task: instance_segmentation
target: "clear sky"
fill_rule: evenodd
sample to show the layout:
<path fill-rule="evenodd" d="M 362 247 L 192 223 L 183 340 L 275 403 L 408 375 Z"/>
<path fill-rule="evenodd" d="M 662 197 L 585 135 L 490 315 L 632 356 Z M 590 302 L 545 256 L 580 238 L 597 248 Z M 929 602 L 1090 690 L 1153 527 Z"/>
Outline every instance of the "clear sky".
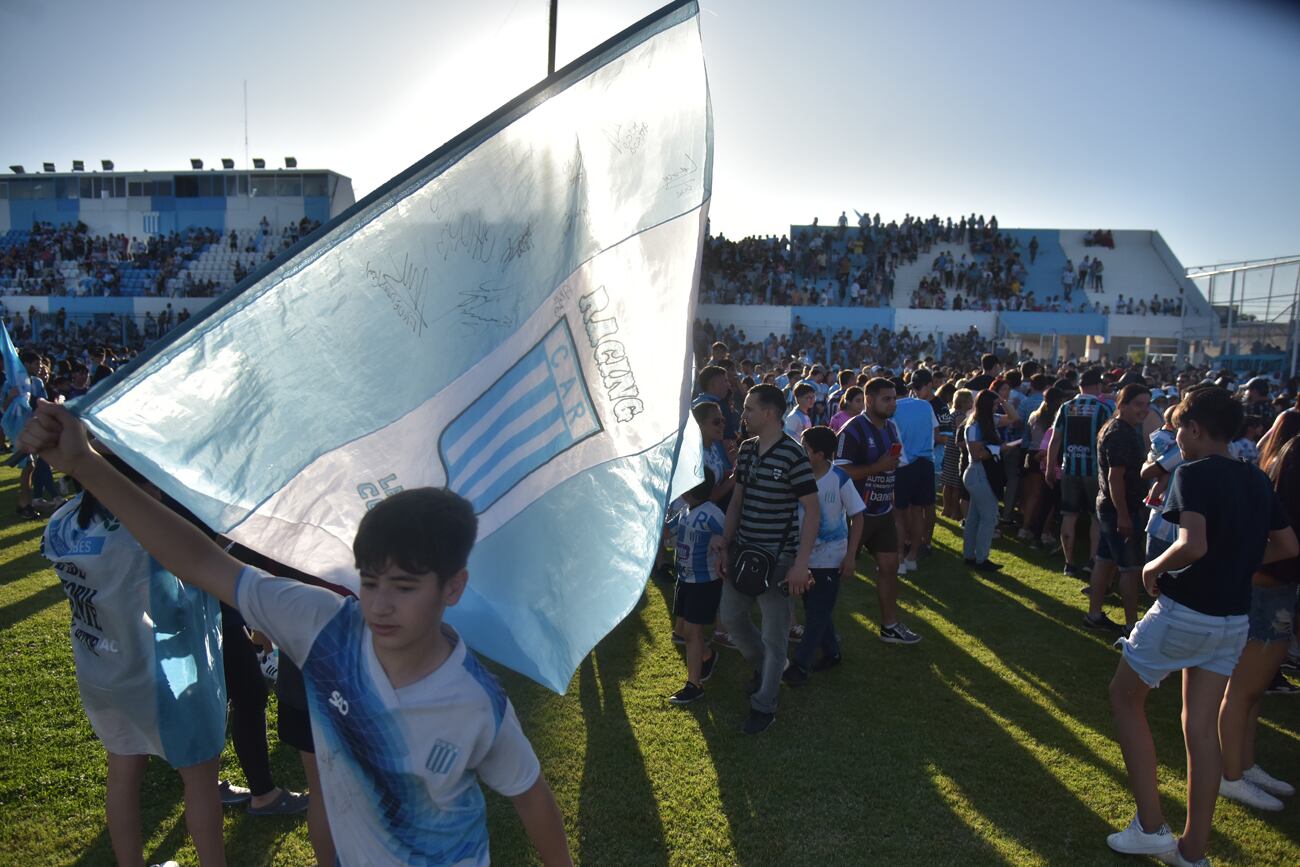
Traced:
<path fill-rule="evenodd" d="M 1037 0 L 872 0 L 868 2 L 703 0 L 703 35 L 715 111 L 716 145 L 713 228 L 731 236 L 785 232 L 791 222 L 828 221 L 855 207 L 899 219 L 905 214 L 996 213 L 1004 226 L 1159 229 L 1186 265 L 1300 253 L 1300 17 L 1291 5 L 1239 0 Z M 0 164 L 113 160 L 119 169 L 178 169 L 199 156 L 209 165 L 244 156 L 243 80 L 248 82 L 249 153 L 279 167 L 284 156 L 349 175 L 361 196 L 545 75 L 547 0 L 244 2 L 0 0 L 0 76 L 8 94 L 0 127 Z M 560 66 L 657 7 L 656 0 L 560 0 L 558 52 Z"/>

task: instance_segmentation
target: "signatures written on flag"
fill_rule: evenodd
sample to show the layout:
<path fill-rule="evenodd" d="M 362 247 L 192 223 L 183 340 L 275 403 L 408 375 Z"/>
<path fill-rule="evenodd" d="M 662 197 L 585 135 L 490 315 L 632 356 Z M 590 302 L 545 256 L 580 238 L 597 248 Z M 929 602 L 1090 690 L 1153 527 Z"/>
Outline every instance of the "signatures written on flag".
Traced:
<path fill-rule="evenodd" d="M 404 254 L 400 262 L 392 258 L 387 269 L 383 266 L 374 267 L 368 260 L 365 267 L 367 277 L 373 286 L 383 291 L 400 319 L 419 338 L 428 326 L 424 317 L 425 297 L 428 268 L 411 263 L 409 254 Z"/>

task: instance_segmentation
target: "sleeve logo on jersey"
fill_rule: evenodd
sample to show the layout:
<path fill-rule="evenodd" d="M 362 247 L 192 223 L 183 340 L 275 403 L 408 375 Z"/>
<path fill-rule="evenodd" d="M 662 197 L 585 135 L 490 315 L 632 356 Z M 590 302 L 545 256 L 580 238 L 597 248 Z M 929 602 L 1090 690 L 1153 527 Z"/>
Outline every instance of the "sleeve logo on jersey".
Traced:
<path fill-rule="evenodd" d="M 447 774 L 455 764 L 459 754 L 459 750 L 457 746 L 440 739 L 435 742 L 426 762 L 426 767 L 435 774 Z"/>
<path fill-rule="evenodd" d="M 347 716 L 349 711 L 349 703 L 336 689 L 332 693 L 328 703 L 338 711 L 343 716 Z"/>

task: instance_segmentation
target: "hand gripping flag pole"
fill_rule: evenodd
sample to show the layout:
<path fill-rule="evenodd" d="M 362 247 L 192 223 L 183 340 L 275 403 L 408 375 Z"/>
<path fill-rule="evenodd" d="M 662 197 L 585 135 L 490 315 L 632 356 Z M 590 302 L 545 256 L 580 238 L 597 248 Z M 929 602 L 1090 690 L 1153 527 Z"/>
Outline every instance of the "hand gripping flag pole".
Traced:
<path fill-rule="evenodd" d="M 712 129 L 696 2 L 674 2 L 590 52 L 450 141 L 268 265 L 73 405 L 99 438 L 215 530 L 281 562 L 332 581 L 357 586 L 350 541 L 367 508 L 405 487 L 446 485 L 472 501 L 480 522 L 468 592 L 447 617 L 473 648 L 561 692 L 585 653 L 633 608 L 655 557 L 668 497 L 701 478 L 698 434 L 688 421 L 690 336 L 712 175 Z"/>

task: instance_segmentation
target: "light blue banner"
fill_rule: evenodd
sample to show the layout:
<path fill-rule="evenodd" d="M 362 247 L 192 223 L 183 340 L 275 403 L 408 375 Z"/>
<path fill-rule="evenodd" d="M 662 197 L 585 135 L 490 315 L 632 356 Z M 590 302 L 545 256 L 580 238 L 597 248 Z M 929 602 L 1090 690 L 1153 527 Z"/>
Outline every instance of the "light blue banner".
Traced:
<path fill-rule="evenodd" d="M 446 485 L 470 499 L 480 519 L 466 599 L 447 615 L 472 647 L 562 692 L 583 655 L 634 606 L 652 564 L 687 416 L 689 333 L 712 175 L 712 130 L 696 3 L 678 2 L 642 21 L 499 110 L 404 173 L 178 330 L 165 344 L 82 399 L 78 410 L 113 449 L 215 529 L 249 547 L 313 575 L 356 586 L 351 543 L 356 524 L 372 504 L 405 488 Z"/>

